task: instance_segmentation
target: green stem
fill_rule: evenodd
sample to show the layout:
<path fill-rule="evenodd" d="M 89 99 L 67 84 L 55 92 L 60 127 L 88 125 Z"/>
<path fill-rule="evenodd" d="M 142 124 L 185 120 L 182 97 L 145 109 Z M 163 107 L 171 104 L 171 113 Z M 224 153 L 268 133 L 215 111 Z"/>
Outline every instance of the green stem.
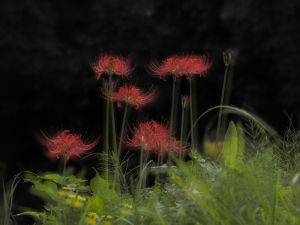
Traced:
<path fill-rule="evenodd" d="M 123 138 L 124 134 L 125 126 L 127 120 L 128 110 L 128 105 L 129 105 L 126 101 L 124 112 L 122 124 L 120 136 L 120 139 L 118 149 L 118 160 L 120 159 L 121 153 L 123 142 Z"/>
<path fill-rule="evenodd" d="M 63 179 L 63 185 L 66 186 L 66 168 L 67 160 L 65 156 L 63 156 L 63 169 L 62 173 Z"/>
<path fill-rule="evenodd" d="M 230 105 L 230 101 L 231 95 L 232 86 L 234 71 L 234 63 L 231 63 L 230 66 L 230 68 L 228 68 L 228 72 L 226 84 L 226 89 L 224 93 L 224 100 L 223 104 L 226 105 Z M 220 124 L 220 129 L 221 131 L 225 131 L 227 122 L 228 120 L 228 114 L 224 114 L 222 117 L 221 126 Z"/>
<path fill-rule="evenodd" d="M 184 130 L 184 125 L 185 119 L 184 121 L 185 115 L 185 107 L 182 107 L 181 123 L 180 138 L 180 147 L 179 156 L 179 160 L 182 161 L 183 154 L 182 151 L 183 142 Z"/>
<path fill-rule="evenodd" d="M 105 128 L 105 147 L 104 145 L 105 153 L 104 164 L 105 166 L 104 170 L 105 174 L 105 180 L 108 181 L 108 162 L 109 146 L 109 105 L 110 103 L 108 99 L 106 101 L 106 111 Z"/>
<path fill-rule="evenodd" d="M 173 78 L 172 96 L 171 109 L 170 125 L 169 134 L 169 138 L 171 138 L 173 131 L 173 124 L 174 116 L 175 100 L 175 88 L 176 90 L 175 86 L 176 82 L 175 78 Z"/>
<path fill-rule="evenodd" d="M 115 161 L 115 170 L 114 179 L 115 183 L 117 186 L 117 193 L 120 193 L 121 189 L 120 191 L 121 184 L 120 183 L 120 179 L 119 170 L 122 168 L 119 168 L 121 164 L 120 161 L 122 147 L 123 143 L 123 139 L 125 126 L 126 121 L 127 121 L 128 104 L 127 101 L 125 107 L 124 112 L 122 124 L 120 136 L 120 139 L 116 156 Z"/>
<path fill-rule="evenodd" d="M 143 148 L 141 148 L 140 157 L 140 165 L 139 176 L 141 180 L 141 177 L 143 180 L 144 178 L 143 179 L 142 176 L 142 170 L 143 172 L 144 160 L 144 154 L 145 152 Z M 144 180 L 143 182 L 142 180 L 142 190 L 143 188 Z"/>
<path fill-rule="evenodd" d="M 170 148 L 171 144 L 171 140 L 173 132 L 173 126 L 174 116 L 175 100 L 175 95 L 176 91 L 175 93 L 176 86 L 175 88 L 176 83 L 176 79 L 173 77 L 172 94 L 171 110 L 170 123 L 169 131 L 168 150 L 168 156 L 170 156 L 171 149 Z M 170 157 L 168 157 L 168 164 L 170 167 Z"/>
<path fill-rule="evenodd" d="M 110 112 L 111 116 L 112 130 L 111 129 L 112 135 L 112 144 L 114 153 L 117 155 L 117 147 L 116 128 L 115 119 L 114 106 L 114 102 L 112 101 L 110 101 Z M 109 75 L 109 82 L 110 86 L 109 84 L 110 89 L 109 92 L 110 96 L 112 96 L 113 91 L 112 87 L 113 89 L 112 80 L 112 75 Z"/>
<path fill-rule="evenodd" d="M 221 97 L 220 106 L 221 106 L 219 110 L 218 120 L 217 127 L 216 137 L 215 146 L 215 151 L 217 150 L 218 146 L 219 139 L 220 133 L 221 118 L 222 114 L 222 108 L 224 99 L 224 95 L 226 86 L 226 82 L 228 70 L 228 66 L 226 66 L 224 74 L 224 78 L 223 82 L 222 93 Z"/>
<path fill-rule="evenodd" d="M 195 148 L 195 142 L 194 131 L 194 127 L 193 110 L 193 99 L 192 95 L 193 97 L 192 88 L 192 75 L 189 80 L 189 84 L 190 98 L 190 119 L 191 135 L 191 144 L 193 151 Z"/>

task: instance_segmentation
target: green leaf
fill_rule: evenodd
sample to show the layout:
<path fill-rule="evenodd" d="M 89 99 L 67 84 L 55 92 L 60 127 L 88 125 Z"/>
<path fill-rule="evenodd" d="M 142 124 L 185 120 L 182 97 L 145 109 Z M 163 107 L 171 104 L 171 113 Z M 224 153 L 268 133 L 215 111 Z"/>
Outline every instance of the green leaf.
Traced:
<path fill-rule="evenodd" d="M 73 186 L 79 186 L 79 184 L 85 182 L 86 180 L 76 178 L 76 176 L 72 176 L 64 177 L 58 174 L 47 174 L 45 175 L 40 177 L 40 179 L 49 180 L 50 180 L 58 184 L 63 185 L 73 184 Z"/>
<path fill-rule="evenodd" d="M 95 196 L 96 195 L 100 197 L 100 199 L 101 199 L 105 201 L 111 201 L 111 199 L 116 197 L 117 195 L 113 189 L 112 191 L 109 187 L 109 183 L 107 181 L 100 177 L 100 176 L 96 170 L 95 169 L 96 174 L 94 178 L 90 181 L 90 185 L 91 189 Z"/>
<path fill-rule="evenodd" d="M 238 141 L 237 146 L 238 147 L 237 154 L 237 159 L 239 164 L 241 164 L 243 161 L 245 154 L 245 135 L 243 125 L 241 123 L 237 123 L 236 127 L 238 140 L 236 141 Z"/>
<path fill-rule="evenodd" d="M 22 216 L 27 215 L 32 216 L 39 219 L 40 220 L 44 222 L 46 220 L 47 216 L 45 212 L 22 212 L 24 213 L 20 213 L 13 216 Z"/>
<path fill-rule="evenodd" d="M 83 192 L 90 192 L 91 190 L 90 186 L 78 186 L 76 189 L 76 191 Z"/>
<path fill-rule="evenodd" d="M 237 168 L 237 162 L 238 142 L 238 135 L 237 130 L 235 124 L 231 121 L 229 124 L 229 126 L 226 133 L 222 151 L 223 152 L 224 162 L 224 166 L 230 168 Z"/>
<path fill-rule="evenodd" d="M 39 177 L 42 179 L 47 180 L 51 180 L 59 184 L 63 184 L 64 182 L 64 177 L 63 177 L 58 174 L 46 174 L 46 175 Z"/>
<path fill-rule="evenodd" d="M 57 201 L 59 200 L 59 196 L 57 195 L 58 189 L 56 184 L 50 181 L 40 182 L 42 181 L 32 181 L 31 179 L 30 183 L 31 181 L 34 185 L 34 188 L 39 191 L 46 192 L 53 200 Z"/>
<path fill-rule="evenodd" d="M 90 205 L 89 210 L 90 211 L 98 213 L 101 213 L 104 205 L 102 200 L 101 200 L 99 196 L 95 195 L 88 201 L 90 201 Z"/>

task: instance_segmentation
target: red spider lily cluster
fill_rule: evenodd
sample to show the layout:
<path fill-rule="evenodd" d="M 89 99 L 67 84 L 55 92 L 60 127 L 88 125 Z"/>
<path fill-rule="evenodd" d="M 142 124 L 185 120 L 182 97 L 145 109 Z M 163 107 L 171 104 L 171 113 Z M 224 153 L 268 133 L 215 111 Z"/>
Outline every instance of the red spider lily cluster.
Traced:
<path fill-rule="evenodd" d="M 116 101 L 118 107 L 121 107 L 121 102 L 124 102 L 129 104 L 135 107 L 135 109 L 139 109 L 140 106 L 148 103 L 152 100 L 154 96 L 156 91 L 154 90 L 150 90 L 146 93 L 142 93 L 141 89 L 140 89 L 133 85 L 129 85 L 125 84 L 124 86 L 120 87 L 119 87 L 118 91 L 112 93 L 112 96 L 109 95 L 108 90 L 106 90 L 102 91 L 103 94 L 105 98 L 111 101 Z"/>
<path fill-rule="evenodd" d="M 75 157 L 79 157 L 83 154 L 86 154 L 90 152 L 90 150 L 94 148 L 98 142 L 98 139 L 92 142 L 89 142 L 82 140 L 82 136 L 79 134 L 70 134 L 70 130 L 63 130 L 65 131 L 60 131 L 56 133 L 56 134 L 52 136 L 48 136 L 44 134 L 44 136 L 46 140 L 45 144 L 48 149 L 47 157 L 52 158 L 57 158 L 59 159 L 61 157 L 68 161 L 70 158 Z"/>
<path fill-rule="evenodd" d="M 175 138 L 170 137 L 168 128 L 154 121 L 144 123 L 140 123 L 133 131 L 133 138 L 126 142 L 127 147 L 143 149 L 159 155 L 164 155 L 168 152 L 172 152 L 176 155 L 183 151 L 187 151 L 189 148 L 180 149 L 180 143 Z M 198 74 L 202 77 L 211 66 L 212 63 L 207 56 L 191 55 L 177 55 L 168 58 L 161 63 L 153 62 L 149 65 L 152 75 L 156 76 L 164 80 L 167 75 L 172 75 L 175 79 L 184 75 L 188 80 L 193 75 Z M 98 141 L 88 142 L 82 140 L 81 135 L 75 134 L 70 134 L 68 130 L 58 132 L 51 137 L 44 135 L 46 139 L 46 145 L 49 151 L 48 157 L 55 158 L 63 157 L 67 160 L 74 156 L 80 157 L 83 154 L 94 148 Z M 104 83 L 102 91 L 103 97 L 110 101 L 116 101 L 119 108 L 122 102 L 132 105 L 135 109 L 139 109 L 141 105 L 145 105 L 153 100 L 156 90 L 152 89 L 145 93 L 142 92 L 141 89 L 133 85 L 127 84 L 118 88 L 118 91 L 113 91 L 117 85 L 112 81 Z M 98 80 L 103 74 L 123 76 L 127 77 L 133 70 L 130 64 L 130 59 L 126 59 L 121 56 L 110 54 L 101 54 L 97 61 L 93 64 L 93 70 L 96 72 Z M 185 108 L 188 97 L 182 99 Z"/>
<path fill-rule="evenodd" d="M 121 56 L 114 55 L 102 54 L 97 61 L 93 66 L 94 71 L 97 73 L 97 78 L 98 80 L 101 76 L 101 75 L 107 73 L 105 74 L 114 75 L 112 74 L 123 76 L 127 76 L 131 73 L 133 69 L 130 65 L 130 59 L 126 59 Z"/>
<path fill-rule="evenodd" d="M 167 75 L 173 75 L 175 79 L 178 77 L 184 76 L 188 79 L 193 75 L 198 74 L 201 76 L 203 76 L 207 70 L 211 67 L 212 62 L 205 56 L 191 55 L 183 56 L 185 55 L 179 56 L 177 55 L 170 57 L 165 60 L 160 64 L 156 62 L 153 62 L 149 65 L 152 75 L 157 76 L 164 80 Z"/>
<path fill-rule="evenodd" d="M 177 156 L 180 152 L 189 150 L 188 146 L 180 149 L 180 142 L 173 137 L 169 137 L 169 130 L 167 126 L 159 124 L 155 121 L 151 120 L 151 121 L 145 123 L 141 122 L 133 130 L 133 138 L 126 141 L 126 146 L 130 148 L 141 149 L 145 150 L 158 155 L 162 156 L 166 155 L 169 151 Z"/>

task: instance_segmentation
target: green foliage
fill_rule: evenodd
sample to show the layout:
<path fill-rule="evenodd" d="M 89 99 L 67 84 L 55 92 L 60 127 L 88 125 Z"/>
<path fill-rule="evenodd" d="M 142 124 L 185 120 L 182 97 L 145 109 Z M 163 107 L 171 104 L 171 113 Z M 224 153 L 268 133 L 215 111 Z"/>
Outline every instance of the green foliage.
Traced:
<path fill-rule="evenodd" d="M 0 196 L 0 223 L 4 225 L 13 225 L 17 224 L 14 218 L 12 213 L 13 203 L 13 196 L 18 184 L 20 180 L 19 178 L 19 174 L 11 181 L 13 182 L 9 182 L 10 186 L 8 187 L 5 186 L 3 182 L 2 184 L 2 188 L 3 188 L 2 192 L 2 196 Z"/>
<path fill-rule="evenodd" d="M 224 166 L 228 167 L 229 168 L 235 168 L 237 167 L 237 163 L 238 141 L 238 136 L 236 128 L 234 123 L 231 121 L 229 124 L 229 126 L 224 139 L 223 147 L 222 151 L 224 159 Z"/>
<path fill-rule="evenodd" d="M 112 200 L 117 196 L 114 190 L 110 189 L 110 186 L 108 182 L 102 178 L 100 176 L 96 170 L 95 169 L 96 174 L 94 178 L 91 180 L 90 185 L 92 192 L 97 196 L 104 201 L 108 201 L 107 202 Z"/>

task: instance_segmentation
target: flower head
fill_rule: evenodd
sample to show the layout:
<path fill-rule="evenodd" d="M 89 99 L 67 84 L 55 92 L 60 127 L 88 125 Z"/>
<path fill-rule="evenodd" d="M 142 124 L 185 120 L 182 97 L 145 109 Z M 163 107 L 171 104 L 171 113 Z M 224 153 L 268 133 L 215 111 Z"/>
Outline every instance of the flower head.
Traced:
<path fill-rule="evenodd" d="M 108 90 L 103 90 L 102 92 L 104 97 L 109 100 L 118 102 L 117 103 L 118 107 L 121 107 L 121 102 L 125 102 L 135 107 L 135 109 L 139 109 L 140 106 L 148 103 L 152 100 L 154 96 L 156 91 L 154 90 L 150 90 L 146 93 L 142 93 L 141 89 L 140 89 L 133 85 L 129 85 L 125 84 L 124 86 L 120 87 L 119 87 L 118 91 L 113 92 L 111 96 L 109 94 Z"/>
<path fill-rule="evenodd" d="M 207 56 L 192 55 L 180 56 L 177 55 L 169 57 L 160 64 L 156 62 L 154 62 L 150 63 L 149 67 L 151 71 L 151 75 L 158 76 L 162 79 L 166 79 L 164 78 L 168 75 L 173 75 L 175 79 L 181 76 L 186 76 L 188 80 L 192 75 L 198 74 L 201 76 L 203 76 L 207 70 L 211 67 L 212 62 L 209 60 Z"/>
<path fill-rule="evenodd" d="M 70 158 L 75 156 L 80 157 L 80 155 L 85 154 L 90 150 L 95 147 L 99 140 L 97 138 L 94 142 L 86 141 L 82 140 L 82 136 L 79 134 L 70 134 L 69 130 L 63 130 L 65 131 L 60 131 L 56 133 L 56 134 L 52 136 L 48 135 L 48 137 L 44 132 L 43 135 L 45 137 L 46 141 L 44 142 L 48 150 L 48 152 L 47 156 L 51 158 L 55 158 L 54 157 L 58 158 L 62 157 L 66 159 L 64 160 L 69 160 Z"/>
<path fill-rule="evenodd" d="M 159 124 L 155 121 L 151 120 L 151 121 L 144 123 L 139 123 L 138 127 L 134 128 L 132 132 L 133 132 L 133 138 L 126 141 L 127 147 L 136 148 L 141 148 L 143 149 L 159 155 L 163 155 L 167 154 L 169 149 L 177 156 L 180 151 L 180 143 L 173 137 L 169 138 L 169 130 L 167 126 Z"/>
<path fill-rule="evenodd" d="M 99 79 L 100 78 L 102 74 L 107 73 L 105 74 L 114 75 L 112 74 L 123 76 L 127 76 L 132 72 L 133 68 L 131 68 L 130 63 L 130 59 L 126 59 L 121 56 L 110 54 L 101 54 L 96 63 L 92 66 L 94 70 L 97 74 L 97 79 Z"/>

